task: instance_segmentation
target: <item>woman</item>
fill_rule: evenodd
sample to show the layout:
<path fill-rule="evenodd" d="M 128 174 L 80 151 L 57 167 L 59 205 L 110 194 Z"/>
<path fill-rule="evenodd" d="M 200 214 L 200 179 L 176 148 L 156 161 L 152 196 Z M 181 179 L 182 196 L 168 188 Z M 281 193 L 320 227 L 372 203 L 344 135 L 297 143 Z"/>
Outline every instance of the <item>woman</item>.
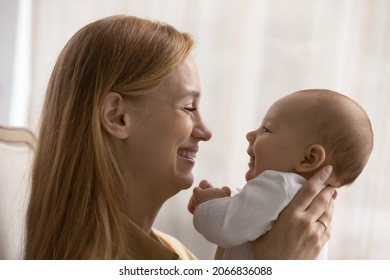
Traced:
<path fill-rule="evenodd" d="M 152 228 L 153 223 L 161 207 L 167 199 L 193 184 L 192 169 L 194 165 L 199 141 L 208 141 L 212 135 L 202 122 L 199 110 L 200 84 L 196 66 L 190 54 L 194 43 L 188 34 L 179 32 L 171 26 L 129 16 L 114 16 L 97 21 L 84 27 L 73 36 L 60 54 L 49 82 L 43 113 L 38 148 L 32 174 L 32 189 L 27 218 L 26 259 L 194 259 L 192 253 L 176 240 Z M 330 198 L 335 190 L 327 188 L 315 199 L 329 173 L 324 169 L 321 174 L 317 174 L 278 219 L 272 231 L 254 243 L 256 258 L 314 258 L 329 237 L 329 230 L 317 221 L 322 214 L 321 220 L 330 222 L 333 208 Z"/>

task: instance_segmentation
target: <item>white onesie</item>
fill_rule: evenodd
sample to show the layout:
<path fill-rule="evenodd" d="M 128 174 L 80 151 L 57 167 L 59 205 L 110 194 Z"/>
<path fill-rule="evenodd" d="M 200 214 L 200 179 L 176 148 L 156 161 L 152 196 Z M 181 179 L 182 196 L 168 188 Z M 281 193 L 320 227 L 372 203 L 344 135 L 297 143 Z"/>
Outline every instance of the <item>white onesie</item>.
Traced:
<path fill-rule="evenodd" d="M 242 259 L 253 259 L 252 251 L 250 242 L 269 231 L 279 214 L 289 203 L 298 191 L 307 180 L 303 177 L 294 173 L 287 173 L 268 170 L 262 173 L 258 176 L 247 183 L 235 196 L 223 198 L 213 199 L 199 205 L 194 212 L 193 221 L 195 228 L 199 232 L 209 241 L 221 247 L 225 248 L 223 259 L 229 259 L 233 260 Z M 325 245 L 321 253 L 316 259 L 327 259 L 327 245 Z"/>

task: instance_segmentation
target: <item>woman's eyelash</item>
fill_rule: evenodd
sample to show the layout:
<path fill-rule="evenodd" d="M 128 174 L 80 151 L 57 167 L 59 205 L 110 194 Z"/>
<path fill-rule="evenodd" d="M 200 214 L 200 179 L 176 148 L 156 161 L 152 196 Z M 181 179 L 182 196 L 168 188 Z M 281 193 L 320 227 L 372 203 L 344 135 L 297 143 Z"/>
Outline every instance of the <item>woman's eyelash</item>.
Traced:
<path fill-rule="evenodd" d="M 186 107 L 183 109 L 189 112 L 193 112 L 197 110 L 197 108 L 195 107 Z"/>

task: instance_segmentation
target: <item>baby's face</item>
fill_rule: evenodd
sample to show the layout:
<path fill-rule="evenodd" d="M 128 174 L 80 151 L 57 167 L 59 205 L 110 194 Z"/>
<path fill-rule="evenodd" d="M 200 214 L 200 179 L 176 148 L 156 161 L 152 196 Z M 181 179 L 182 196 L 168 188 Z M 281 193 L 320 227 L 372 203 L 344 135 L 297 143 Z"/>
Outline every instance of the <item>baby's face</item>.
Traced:
<path fill-rule="evenodd" d="M 282 98 L 271 106 L 263 120 L 262 124 L 257 130 L 249 132 L 246 137 L 249 143 L 247 151 L 250 156 L 249 169 L 246 174 L 246 180 L 248 181 L 254 178 L 266 170 L 274 170 L 284 172 L 294 172 L 295 166 L 304 160 L 305 152 L 309 142 L 308 135 L 306 125 L 299 115 L 299 108 L 302 104 L 294 102 L 287 98 Z"/>

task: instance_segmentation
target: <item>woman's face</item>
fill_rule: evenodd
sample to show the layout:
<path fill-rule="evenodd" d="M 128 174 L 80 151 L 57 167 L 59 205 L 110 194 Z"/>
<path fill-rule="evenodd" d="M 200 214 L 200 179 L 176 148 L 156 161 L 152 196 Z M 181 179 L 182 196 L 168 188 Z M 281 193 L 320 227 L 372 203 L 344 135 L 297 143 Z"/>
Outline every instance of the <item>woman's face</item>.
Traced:
<path fill-rule="evenodd" d="M 195 62 L 190 56 L 175 70 L 166 78 L 160 86 L 144 96 L 145 100 L 139 109 L 131 111 L 130 115 L 133 121 L 130 126 L 130 135 L 126 141 L 127 151 L 127 169 L 131 176 L 132 183 L 138 188 L 146 188 L 145 191 L 151 191 L 156 195 L 160 194 L 164 199 L 167 195 L 172 196 L 183 189 L 189 188 L 193 182 L 192 170 L 195 164 L 200 141 L 208 141 L 211 137 L 211 133 L 202 121 L 199 109 L 200 93 L 200 80 Z"/>

